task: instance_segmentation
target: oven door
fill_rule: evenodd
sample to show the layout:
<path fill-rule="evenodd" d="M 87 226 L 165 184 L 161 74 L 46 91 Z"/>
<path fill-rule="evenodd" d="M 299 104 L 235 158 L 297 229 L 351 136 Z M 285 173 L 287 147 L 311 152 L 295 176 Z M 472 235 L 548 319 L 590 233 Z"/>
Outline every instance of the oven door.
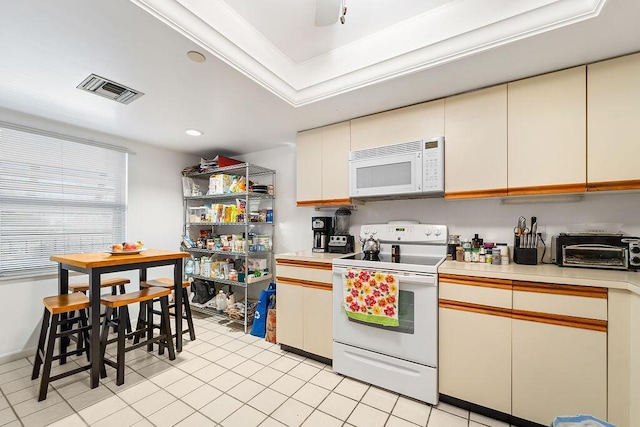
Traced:
<path fill-rule="evenodd" d="M 364 349 L 409 361 L 437 368 L 437 274 L 413 273 L 388 270 L 378 270 L 378 272 L 394 274 L 398 281 L 399 296 L 398 301 L 399 326 L 392 327 L 363 322 L 352 319 L 347 316 L 343 307 L 344 293 L 343 279 L 347 271 L 347 267 L 333 266 L 333 338 L 335 342 Z M 370 268 L 361 268 L 370 272 Z"/>
<path fill-rule="evenodd" d="M 414 152 L 404 154 L 349 161 L 349 197 L 388 196 L 421 192 L 423 183 L 423 174 L 422 152 Z"/>

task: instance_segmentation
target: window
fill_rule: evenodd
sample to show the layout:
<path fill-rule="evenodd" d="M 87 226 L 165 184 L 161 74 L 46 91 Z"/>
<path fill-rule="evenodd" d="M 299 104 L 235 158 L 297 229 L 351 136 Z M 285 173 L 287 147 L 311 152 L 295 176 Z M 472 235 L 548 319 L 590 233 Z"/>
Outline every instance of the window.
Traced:
<path fill-rule="evenodd" d="M 87 141 L 83 143 L 74 138 L 27 129 L 5 123 L 0 123 L 0 277 L 41 274 L 55 272 L 57 265 L 48 258 L 53 254 L 106 251 L 115 242 L 121 242 L 125 239 L 126 225 L 127 153 L 116 147 L 101 146 Z"/>

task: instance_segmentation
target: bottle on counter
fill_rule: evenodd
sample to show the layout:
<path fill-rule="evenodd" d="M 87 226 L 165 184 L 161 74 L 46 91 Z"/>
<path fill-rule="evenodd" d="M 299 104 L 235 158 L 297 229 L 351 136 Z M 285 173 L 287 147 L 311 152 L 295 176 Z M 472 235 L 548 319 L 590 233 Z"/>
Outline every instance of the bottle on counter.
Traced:
<path fill-rule="evenodd" d="M 501 251 L 500 247 L 496 246 L 492 249 L 492 264 L 497 265 L 501 265 Z"/>
<path fill-rule="evenodd" d="M 457 246 L 456 249 L 456 256 L 455 260 L 458 262 L 464 262 L 465 260 L 464 254 L 464 250 L 462 246 Z"/>

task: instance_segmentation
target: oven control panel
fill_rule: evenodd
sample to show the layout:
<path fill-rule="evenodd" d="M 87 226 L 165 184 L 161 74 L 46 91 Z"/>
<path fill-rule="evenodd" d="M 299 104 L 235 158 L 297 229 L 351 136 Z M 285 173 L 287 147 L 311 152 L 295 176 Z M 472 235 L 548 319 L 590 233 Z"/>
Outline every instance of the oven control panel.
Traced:
<path fill-rule="evenodd" d="M 447 225 L 420 224 L 412 223 L 403 224 L 399 223 L 392 224 L 382 224 L 362 225 L 360 231 L 360 237 L 364 239 L 368 238 L 372 236 L 382 242 L 428 243 L 435 244 L 446 244 L 448 237 Z"/>

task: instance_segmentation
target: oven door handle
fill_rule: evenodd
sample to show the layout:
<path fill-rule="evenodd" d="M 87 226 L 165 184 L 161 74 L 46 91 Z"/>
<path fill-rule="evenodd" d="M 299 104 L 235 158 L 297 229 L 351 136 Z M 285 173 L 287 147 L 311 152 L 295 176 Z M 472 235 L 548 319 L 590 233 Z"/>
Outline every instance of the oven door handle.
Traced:
<path fill-rule="evenodd" d="M 399 274 L 396 272 L 390 272 L 382 270 L 381 269 L 380 273 L 387 273 L 395 275 L 400 283 L 409 283 L 423 285 L 432 285 L 432 286 L 436 284 L 436 275 L 411 275 Z M 337 267 L 333 267 L 332 270 L 334 274 L 345 274 L 348 270 L 345 268 Z"/>

